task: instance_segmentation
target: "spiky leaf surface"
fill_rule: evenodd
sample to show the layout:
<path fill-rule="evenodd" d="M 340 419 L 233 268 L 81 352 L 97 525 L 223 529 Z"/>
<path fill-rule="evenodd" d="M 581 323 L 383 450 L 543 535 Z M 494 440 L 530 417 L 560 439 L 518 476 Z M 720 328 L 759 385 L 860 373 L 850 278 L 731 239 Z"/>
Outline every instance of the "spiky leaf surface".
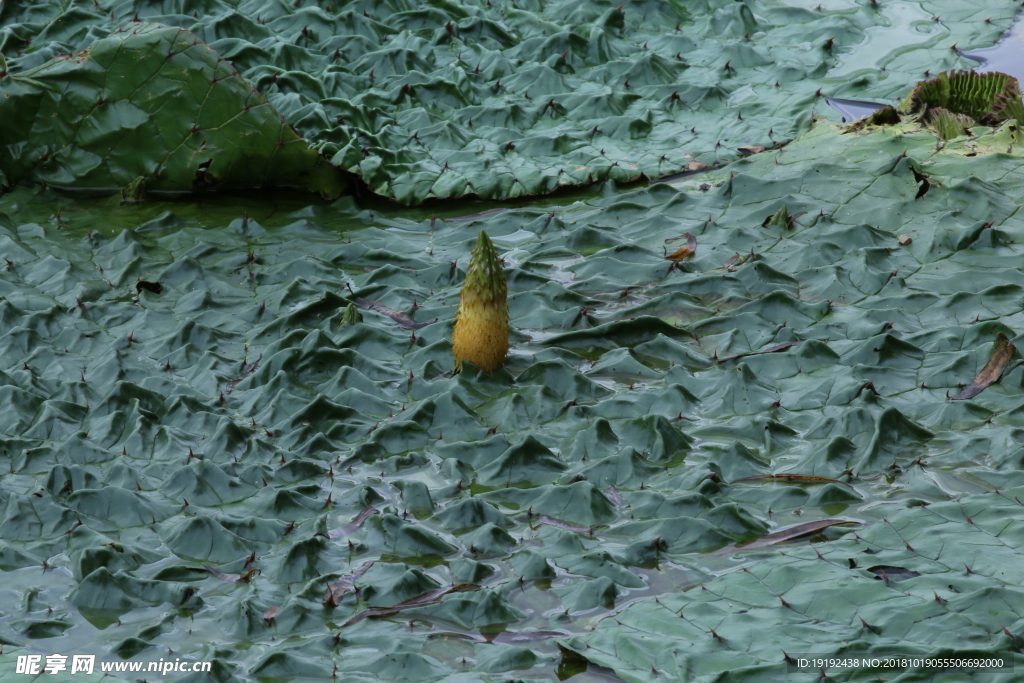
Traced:
<path fill-rule="evenodd" d="M 1024 125 L 1024 102 L 1022 102 L 1021 92 L 1012 92 L 1001 93 L 997 95 L 993 110 L 995 117 L 999 120 L 1005 120 L 1014 119 L 1020 124 Z"/>
<path fill-rule="evenodd" d="M 920 81 L 904 102 L 902 109 L 907 113 L 916 113 L 925 112 L 935 108 L 945 109 L 953 113 L 966 115 L 977 121 L 985 123 L 996 123 L 1000 120 L 997 114 L 996 106 L 999 95 L 1020 97 L 1019 85 L 1015 77 L 999 72 L 978 73 L 973 71 L 962 70 L 941 73 L 933 79 Z"/>
<path fill-rule="evenodd" d="M 954 113 L 942 108 L 935 108 L 928 111 L 927 117 L 932 128 L 934 128 L 941 139 L 946 140 L 955 138 L 965 134 L 967 129 L 977 124 L 976 121 L 967 115 Z"/>

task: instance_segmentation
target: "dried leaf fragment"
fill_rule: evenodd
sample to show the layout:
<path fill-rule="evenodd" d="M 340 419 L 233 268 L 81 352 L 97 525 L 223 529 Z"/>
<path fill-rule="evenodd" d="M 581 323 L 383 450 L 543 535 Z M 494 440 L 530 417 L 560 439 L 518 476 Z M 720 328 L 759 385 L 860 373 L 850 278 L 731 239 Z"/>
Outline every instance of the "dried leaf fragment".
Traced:
<path fill-rule="evenodd" d="M 376 301 L 363 299 L 359 297 L 354 297 L 355 303 L 362 307 L 370 310 L 374 310 L 391 318 L 401 327 L 408 329 L 419 329 L 437 321 L 421 322 L 413 321 L 408 314 L 390 308 Z"/>
<path fill-rule="evenodd" d="M 749 476 L 734 480 L 732 483 L 743 482 L 770 481 L 783 481 L 801 483 L 844 483 L 839 480 L 825 477 L 797 474 L 766 474 L 762 475 Z"/>
<path fill-rule="evenodd" d="M 961 400 L 973 398 L 986 388 L 999 380 L 1016 350 L 1014 346 L 1002 333 L 998 333 L 996 338 L 997 342 L 997 348 L 979 374 L 960 392 L 950 398 L 954 400 Z"/>
<path fill-rule="evenodd" d="M 747 145 L 737 148 L 741 156 L 748 156 L 766 151 L 766 147 L 759 145 Z"/>
<path fill-rule="evenodd" d="M 839 519 L 824 519 L 801 524 L 774 532 L 749 543 L 723 548 L 710 555 L 724 555 L 743 550 L 751 550 L 764 548 L 807 535 L 814 534 L 832 526 L 840 525 L 857 524 L 855 521 Z"/>
<path fill-rule="evenodd" d="M 912 238 L 908 235 L 904 234 L 899 236 L 898 241 L 901 246 L 906 246 L 912 243 Z"/>
<path fill-rule="evenodd" d="M 793 347 L 799 345 L 799 340 L 776 345 L 762 351 L 748 352 L 724 358 L 718 359 L 719 364 L 750 356 L 760 355 L 780 352 Z"/>
<path fill-rule="evenodd" d="M 369 506 L 363 510 L 348 524 L 341 528 L 330 531 L 327 535 L 332 539 L 337 538 L 341 538 L 349 535 L 355 531 L 371 516 L 379 512 L 376 508 Z"/>
<path fill-rule="evenodd" d="M 273 621 L 281 609 L 279 606 L 272 606 L 265 611 L 263 615 L 264 622 L 269 622 Z"/>
<path fill-rule="evenodd" d="M 698 161 L 690 161 L 687 166 L 688 170 L 692 172 L 700 171 L 705 169 L 710 166 L 706 163 Z"/>
<path fill-rule="evenodd" d="M 665 258 L 678 262 L 694 255 L 697 247 L 697 241 L 695 236 L 688 232 L 683 235 L 686 240 L 686 245 L 681 247 L 673 253 L 667 256 Z"/>
<path fill-rule="evenodd" d="M 369 561 L 356 570 L 340 578 L 334 583 L 329 585 L 322 600 L 322 605 L 330 607 L 336 607 L 340 602 L 343 596 L 354 586 L 354 582 L 364 574 L 376 561 Z"/>
<path fill-rule="evenodd" d="M 407 609 L 421 607 L 438 603 L 445 596 L 452 593 L 479 590 L 480 585 L 469 583 L 464 583 L 449 587 L 435 589 L 390 607 L 373 607 L 357 614 L 343 624 L 342 628 L 355 624 L 367 618 L 373 618 L 392 615 Z"/>

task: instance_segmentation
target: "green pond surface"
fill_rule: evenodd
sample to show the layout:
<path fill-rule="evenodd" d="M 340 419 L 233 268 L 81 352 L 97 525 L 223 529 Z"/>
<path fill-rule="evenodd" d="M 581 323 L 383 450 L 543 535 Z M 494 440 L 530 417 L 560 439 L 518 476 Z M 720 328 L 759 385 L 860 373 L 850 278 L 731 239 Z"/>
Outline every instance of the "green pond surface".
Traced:
<path fill-rule="evenodd" d="M 1 138 L 0 174 L 27 173 L 0 196 L 0 678 L 34 680 L 14 672 L 18 654 L 96 654 L 100 662 L 213 661 L 212 672 L 172 676 L 109 674 L 115 680 L 251 682 L 318 681 L 819 681 L 818 669 L 790 670 L 786 655 L 933 654 L 1004 658 L 1003 670 L 832 669 L 829 681 L 1018 681 L 1024 658 L 1024 368 L 1014 347 L 1024 348 L 1024 143 L 1014 121 L 944 141 L 917 125 L 844 128 L 823 97 L 894 101 L 926 74 L 972 64 L 953 50 L 992 46 L 1018 10 L 1009 2 L 689 2 L 441 2 L 229 2 L 0 4 L 0 48 L 13 75 L 86 48 L 132 18 L 192 30 L 264 94 L 288 124 L 352 177 L 361 194 L 331 200 L 286 189 L 149 195 L 137 204 L 106 193 L 57 191 L 11 160 L 32 144 L 68 156 L 72 176 L 89 144 Z M 513 336 L 506 367 L 492 375 L 452 372 L 451 327 L 471 250 L 484 229 L 504 259 Z M 954 399 L 997 354 L 1004 353 L 993 383 L 969 399 Z M 344 312 L 358 297 L 410 315 L 415 327 L 367 308 L 356 322 Z M 111 173 L 139 161 L 112 147 L 101 158 Z M 97 674 L 40 674 L 37 680 L 100 681 Z M 721 167 L 682 177 L 692 160 Z M 444 163 L 460 182 L 436 183 Z M 690 236 L 696 253 L 673 261 Z M 769 148 L 738 159 L 741 144 Z M 594 124 L 608 140 L 587 142 Z"/>

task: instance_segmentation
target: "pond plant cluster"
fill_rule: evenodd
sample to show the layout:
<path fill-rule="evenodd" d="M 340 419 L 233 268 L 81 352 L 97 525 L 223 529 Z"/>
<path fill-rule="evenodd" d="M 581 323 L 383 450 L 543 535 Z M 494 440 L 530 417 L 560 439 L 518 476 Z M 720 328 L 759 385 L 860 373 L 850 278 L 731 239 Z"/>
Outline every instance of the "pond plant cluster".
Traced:
<path fill-rule="evenodd" d="M 1024 364 L 1024 164 L 1020 83 L 1003 73 L 975 73 L 961 51 L 992 46 L 1020 9 L 1006 0 L 630 0 L 315 0 L 65 0 L 0 3 L 0 645 L 0 679 L 16 681 L 19 654 L 95 654 L 100 662 L 207 661 L 212 671 L 166 678 L 185 683 L 302 681 L 492 683 L 507 681 L 820 681 L 820 670 L 793 666 L 797 656 L 972 656 L 1005 661 L 1003 669 L 841 668 L 826 672 L 832 681 L 1013 681 L 1024 654 Z M 839 123 L 826 98 L 876 102 L 878 111 L 854 123 Z"/>

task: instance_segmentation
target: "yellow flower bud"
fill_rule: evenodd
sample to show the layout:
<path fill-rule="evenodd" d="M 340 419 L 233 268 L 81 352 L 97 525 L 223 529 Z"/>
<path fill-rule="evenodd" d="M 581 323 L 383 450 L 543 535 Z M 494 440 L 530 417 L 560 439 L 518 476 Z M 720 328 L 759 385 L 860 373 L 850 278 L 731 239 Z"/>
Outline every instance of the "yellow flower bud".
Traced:
<path fill-rule="evenodd" d="M 485 232 L 481 231 L 476 246 L 472 252 L 466 279 L 460 294 L 460 300 L 452 339 L 456 370 L 461 371 L 463 361 L 469 361 L 483 371 L 491 373 L 502 367 L 509 348 L 509 317 L 507 303 L 507 287 L 500 259 L 491 241 Z"/>

